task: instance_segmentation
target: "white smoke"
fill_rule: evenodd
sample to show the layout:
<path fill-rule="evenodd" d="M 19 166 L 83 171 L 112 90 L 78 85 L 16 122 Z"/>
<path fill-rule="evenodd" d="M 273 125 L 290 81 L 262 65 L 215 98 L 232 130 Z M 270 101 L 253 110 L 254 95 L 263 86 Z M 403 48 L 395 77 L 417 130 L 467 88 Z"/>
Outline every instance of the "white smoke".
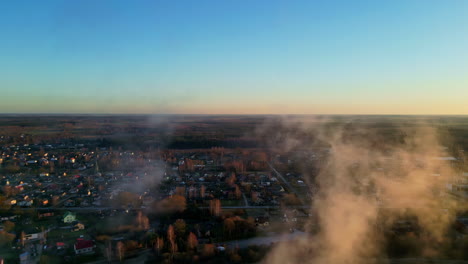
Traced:
<path fill-rule="evenodd" d="M 402 215 L 409 214 L 416 217 L 423 232 L 420 236 L 420 241 L 427 241 L 419 245 L 422 257 L 433 257 L 439 254 L 438 249 L 445 243 L 447 229 L 453 222 L 458 204 L 446 191 L 445 185 L 458 173 L 449 162 L 436 158 L 449 155 L 440 144 L 436 129 L 424 124 L 419 124 L 409 127 L 400 127 L 393 125 L 386 130 L 367 125 L 348 123 L 344 124 L 322 119 L 305 123 L 298 120 L 286 119 L 273 124 L 282 129 L 272 130 L 272 121 L 258 131 L 279 131 L 273 136 L 274 148 L 288 151 L 297 147 L 314 149 L 318 146 L 328 146 L 330 150 L 326 162 L 322 164 L 318 175 L 310 175 L 306 170 L 303 175 L 311 177 L 309 182 L 318 186 L 319 191 L 312 200 L 311 212 L 318 216 L 308 224 L 309 229 L 318 225 L 318 231 L 311 236 L 293 243 L 282 243 L 276 246 L 265 259 L 265 263 L 326 263 L 337 264 L 374 263 L 386 258 L 384 250 L 385 243 L 384 234 Z M 304 143 L 303 134 L 313 134 L 315 141 Z M 274 138 L 292 138 L 294 139 L 279 141 Z"/>

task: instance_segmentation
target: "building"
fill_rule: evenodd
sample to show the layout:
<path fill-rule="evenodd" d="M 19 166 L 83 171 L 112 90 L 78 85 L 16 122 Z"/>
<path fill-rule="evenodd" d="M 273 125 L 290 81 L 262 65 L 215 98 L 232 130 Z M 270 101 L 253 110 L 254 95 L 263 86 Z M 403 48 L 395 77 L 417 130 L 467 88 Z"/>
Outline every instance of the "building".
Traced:
<path fill-rule="evenodd" d="M 38 218 L 40 219 L 45 218 L 52 217 L 54 216 L 54 212 L 47 212 L 43 213 L 38 213 Z"/>
<path fill-rule="evenodd" d="M 82 223 L 78 221 L 75 221 L 71 224 L 73 224 L 72 232 L 82 230 L 84 230 L 85 227 L 83 223 L 82 225 Z"/>
<path fill-rule="evenodd" d="M 26 263 L 24 264 L 29 263 L 29 254 L 28 252 L 24 252 L 19 255 L 20 262 L 21 264 Z"/>
<path fill-rule="evenodd" d="M 66 247 L 66 244 L 63 242 L 56 242 L 56 246 L 57 250 L 58 250 L 62 249 Z"/>
<path fill-rule="evenodd" d="M 80 254 L 85 254 L 94 253 L 94 250 L 95 246 L 93 241 L 91 240 L 85 240 L 81 238 L 79 238 L 74 245 L 75 254 L 79 255 Z"/>
<path fill-rule="evenodd" d="M 34 241 L 42 239 L 46 238 L 45 237 L 45 236 L 49 230 L 42 230 L 37 227 L 28 227 L 23 230 L 22 240 L 25 241 Z"/>
<path fill-rule="evenodd" d="M 76 221 L 76 215 L 69 211 L 68 211 L 63 215 L 62 219 L 64 223 L 72 223 L 72 222 Z"/>

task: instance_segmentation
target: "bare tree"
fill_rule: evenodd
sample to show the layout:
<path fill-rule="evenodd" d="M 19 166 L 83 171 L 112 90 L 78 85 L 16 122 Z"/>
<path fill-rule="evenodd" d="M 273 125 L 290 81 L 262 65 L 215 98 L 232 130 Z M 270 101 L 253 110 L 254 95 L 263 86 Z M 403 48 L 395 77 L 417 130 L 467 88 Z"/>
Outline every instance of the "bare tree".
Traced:
<path fill-rule="evenodd" d="M 200 197 L 203 198 L 205 197 L 206 188 L 203 184 L 200 188 Z"/>
<path fill-rule="evenodd" d="M 226 235 L 226 232 L 228 236 L 226 237 L 230 238 L 232 233 L 233 230 L 234 232 L 235 227 L 235 223 L 233 219 L 229 218 L 226 218 L 224 221 L 224 231 Z"/>
<path fill-rule="evenodd" d="M 174 224 L 174 229 L 176 236 L 182 237 L 185 236 L 186 228 L 186 224 L 184 220 L 182 219 L 177 219 Z"/>
<path fill-rule="evenodd" d="M 172 225 L 170 225 L 167 232 L 167 238 L 169 242 L 170 246 L 171 255 L 173 255 L 176 251 L 177 253 L 177 245 L 175 240 L 176 238 L 174 228 Z"/>
<path fill-rule="evenodd" d="M 155 246 L 154 246 L 158 254 L 160 254 L 161 250 L 163 249 L 164 243 L 164 239 L 161 237 L 157 237 L 156 240 Z"/>
<path fill-rule="evenodd" d="M 122 260 L 124 256 L 125 250 L 125 246 L 123 242 L 119 241 L 117 244 L 117 252 L 119 260 L 122 261 Z"/>
<path fill-rule="evenodd" d="M 236 183 L 235 188 L 235 193 L 236 199 L 240 199 L 242 194 L 238 185 Z"/>
<path fill-rule="evenodd" d="M 196 248 L 198 244 L 198 241 L 196 235 L 194 233 L 190 232 L 188 236 L 187 241 L 188 241 L 187 246 L 189 250 L 192 250 Z"/>
<path fill-rule="evenodd" d="M 220 216 L 221 212 L 221 203 L 219 199 L 214 199 L 210 201 L 210 213 L 214 216 Z"/>

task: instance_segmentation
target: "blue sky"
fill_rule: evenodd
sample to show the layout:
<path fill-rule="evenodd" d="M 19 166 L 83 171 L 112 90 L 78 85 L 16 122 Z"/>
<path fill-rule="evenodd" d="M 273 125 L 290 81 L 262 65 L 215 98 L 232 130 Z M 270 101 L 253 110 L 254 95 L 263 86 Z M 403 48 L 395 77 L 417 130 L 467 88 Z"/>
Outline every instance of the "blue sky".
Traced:
<path fill-rule="evenodd" d="M 468 1 L 395 0 L 391 1 L 258 1 L 254 0 L 180 1 L 121 1 L 115 0 L 45 1 L 0 1 L 0 113 L 119 113 L 270 114 L 468 114 L 466 103 L 468 96 Z"/>

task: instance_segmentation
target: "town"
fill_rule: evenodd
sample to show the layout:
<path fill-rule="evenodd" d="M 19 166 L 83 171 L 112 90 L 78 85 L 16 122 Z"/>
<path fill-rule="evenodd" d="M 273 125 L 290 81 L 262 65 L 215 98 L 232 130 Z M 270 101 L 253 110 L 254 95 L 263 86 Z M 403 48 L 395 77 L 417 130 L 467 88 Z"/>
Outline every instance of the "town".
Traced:
<path fill-rule="evenodd" d="M 220 263 L 259 262 L 276 243 L 309 237 L 318 227 L 311 205 L 320 188 L 313 180 L 333 150 L 329 147 L 319 145 L 312 149 L 299 148 L 286 151 L 276 151 L 266 147 L 235 148 L 220 146 L 193 148 L 130 147 L 100 140 L 84 140 L 67 135 L 48 141 L 41 136 L 19 132 L 11 135 L 0 134 L 0 179 L 1 193 L 0 256 L 7 263 L 77 263 L 90 262 L 103 263 L 129 261 L 140 263 L 147 261 L 187 263 L 196 262 Z M 453 196 L 461 203 L 466 202 L 467 194 L 468 173 L 462 172 L 439 181 L 446 195 Z M 466 234 L 468 222 L 466 216 L 460 215 L 453 223 L 453 229 L 460 237 Z M 394 233 L 414 233 L 417 227 L 406 219 L 392 228 Z M 453 167 L 464 167 L 464 157 L 438 157 L 437 160 Z M 376 205 L 385 200 L 384 196 L 373 193 Z M 301 165 L 306 163 L 309 174 L 303 176 Z M 440 174 L 434 173 L 427 177 L 438 178 Z M 381 167 L 374 170 L 379 173 L 386 169 Z M 386 211 L 385 205 L 379 206 Z"/>

